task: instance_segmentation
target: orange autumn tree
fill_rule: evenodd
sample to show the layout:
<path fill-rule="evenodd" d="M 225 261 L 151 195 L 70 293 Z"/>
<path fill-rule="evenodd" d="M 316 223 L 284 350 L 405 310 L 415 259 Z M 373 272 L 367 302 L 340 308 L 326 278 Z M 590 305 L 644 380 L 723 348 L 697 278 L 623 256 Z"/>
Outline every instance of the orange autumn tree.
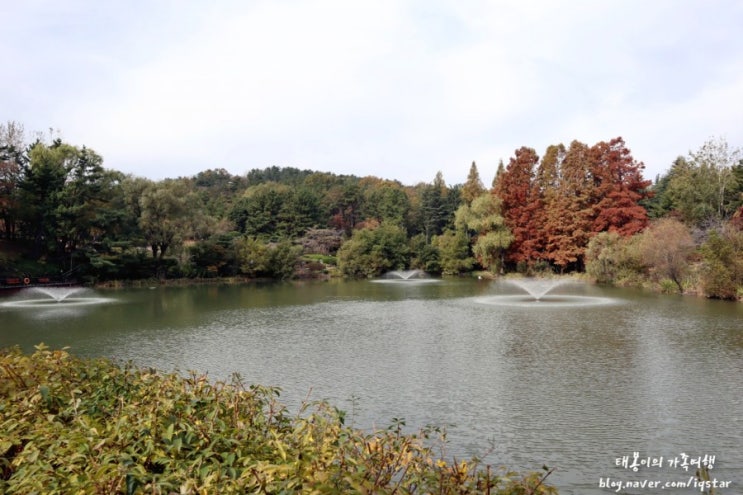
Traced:
<path fill-rule="evenodd" d="M 493 192 L 500 200 L 506 225 L 513 235 L 513 240 L 506 254 L 506 261 L 518 264 L 523 263 L 530 267 L 541 255 L 539 248 L 541 239 L 535 221 L 536 212 L 542 211 L 542 207 L 538 189 L 534 180 L 535 168 L 539 158 L 535 150 L 527 147 L 520 147 L 510 160 L 504 171 L 497 176 Z"/>
<path fill-rule="evenodd" d="M 591 148 L 591 172 L 594 184 L 593 192 L 595 197 L 593 232 L 616 232 L 623 236 L 630 236 L 643 230 L 648 224 L 648 217 L 646 209 L 638 203 L 648 197 L 648 191 L 651 181 L 644 179 L 642 175 L 644 164 L 633 159 L 622 138 L 618 137 L 608 142 L 599 142 Z"/>
<path fill-rule="evenodd" d="M 546 238 L 545 245 L 545 257 L 562 272 L 573 269 L 582 271 L 584 260 L 585 249 L 592 235 L 592 210 L 593 185 L 590 179 L 590 150 L 586 144 L 574 140 L 564 153 L 558 153 L 554 166 L 557 170 L 557 178 L 554 184 L 554 190 L 548 193 L 549 201 L 545 203 L 546 219 L 543 234 Z"/>
<path fill-rule="evenodd" d="M 643 230 L 648 224 L 647 212 L 639 203 L 648 196 L 649 181 L 642 178 L 643 164 L 634 160 L 621 137 L 590 146 L 574 140 L 567 149 L 562 144 L 549 146 L 541 162 L 533 149 L 524 147 L 518 149 L 506 168 L 498 177 L 493 191 L 502 201 L 504 218 L 515 238 L 506 255 L 506 260 L 520 268 L 534 269 L 538 262 L 546 262 L 561 271 L 583 270 L 586 247 L 595 234 L 606 231 L 616 232 L 623 236 L 630 236 Z"/>

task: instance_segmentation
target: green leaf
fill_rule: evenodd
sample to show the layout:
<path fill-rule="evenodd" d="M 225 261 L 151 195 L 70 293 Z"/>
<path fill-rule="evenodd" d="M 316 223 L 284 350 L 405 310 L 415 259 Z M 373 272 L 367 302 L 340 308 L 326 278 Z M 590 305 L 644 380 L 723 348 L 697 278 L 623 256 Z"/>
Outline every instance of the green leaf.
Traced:
<path fill-rule="evenodd" d="M 133 495 L 138 487 L 140 486 L 140 482 L 136 477 L 131 474 L 127 474 L 125 479 L 126 485 L 126 495 Z"/>
<path fill-rule="evenodd" d="M 163 437 L 166 441 L 170 442 L 173 436 L 174 432 L 174 425 L 175 424 L 171 423 L 166 430 L 166 431 Z"/>

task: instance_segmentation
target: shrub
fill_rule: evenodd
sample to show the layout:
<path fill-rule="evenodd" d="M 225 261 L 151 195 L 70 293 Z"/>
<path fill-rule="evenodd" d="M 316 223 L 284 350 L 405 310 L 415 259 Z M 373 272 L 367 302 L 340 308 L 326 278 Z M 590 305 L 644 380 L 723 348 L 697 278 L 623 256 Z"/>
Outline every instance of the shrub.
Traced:
<path fill-rule="evenodd" d="M 733 300 L 739 298 L 739 294 L 743 285 L 743 232 L 733 229 L 723 229 L 722 232 L 712 231 L 707 240 L 701 247 L 701 251 L 703 259 L 702 270 L 702 280 L 703 290 L 706 296 L 714 298 Z"/>
<path fill-rule="evenodd" d="M 392 223 L 384 222 L 378 226 L 365 228 L 354 231 L 352 237 L 343 244 L 338 252 L 338 265 L 343 275 L 356 278 L 373 277 L 378 276 L 389 270 L 402 269 L 409 265 L 409 249 L 406 230 L 402 227 Z"/>
<path fill-rule="evenodd" d="M 0 493 L 101 493 L 224 493 L 441 493 L 544 494 L 557 492 L 543 483 L 548 473 L 520 475 L 500 471 L 496 474 L 476 460 L 456 462 L 435 459 L 424 440 L 428 432 L 417 435 L 402 434 L 399 420 L 389 429 L 368 433 L 345 426 L 343 413 L 324 402 L 306 405 L 294 416 L 277 402 L 278 390 L 257 386 L 245 387 L 237 375 L 230 383 L 213 383 L 193 373 L 186 377 L 113 364 L 105 359 L 77 359 L 62 350 L 50 351 L 42 345 L 30 357 L 16 349 L 0 351 L 0 427 L 4 433 L 0 441 Z"/>
<path fill-rule="evenodd" d="M 600 283 L 620 284 L 639 279 L 644 274 L 645 268 L 637 249 L 637 236 L 628 238 L 620 236 L 617 232 L 602 232 L 593 237 L 589 243 L 586 252 L 586 272 Z"/>

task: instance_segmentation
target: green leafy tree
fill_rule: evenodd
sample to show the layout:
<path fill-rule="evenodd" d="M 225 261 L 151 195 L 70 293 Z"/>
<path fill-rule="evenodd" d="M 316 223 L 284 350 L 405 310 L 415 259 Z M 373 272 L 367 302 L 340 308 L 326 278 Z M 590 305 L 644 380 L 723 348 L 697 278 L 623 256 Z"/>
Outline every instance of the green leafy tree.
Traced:
<path fill-rule="evenodd" d="M 735 300 L 743 296 L 743 231 L 727 227 L 720 231 L 712 230 L 707 240 L 700 249 L 703 258 L 702 277 L 702 284 L 705 295 L 713 298 Z"/>
<path fill-rule="evenodd" d="M 355 231 L 350 239 L 343 244 L 338 252 L 338 258 L 339 268 L 345 276 L 354 277 L 375 277 L 391 270 L 407 268 L 409 261 L 409 245 L 406 231 L 399 225 L 385 222 L 374 228 L 366 228 Z"/>
<path fill-rule="evenodd" d="M 27 163 L 28 158 L 24 152 L 25 146 L 25 131 L 22 125 L 11 120 L 6 124 L 0 123 L 0 232 L 8 239 L 14 239 L 18 218 L 20 214 L 21 203 L 19 197 L 19 187 L 22 177 L 23 166 Z"/>
<path fill-rule="evenodd" d="M 210 169 L 199 173 L 192 179 L 194 189 L 198 194 L 199 200 L 205 214 L 218 220 L 224 219 L 229 213 L 234 203 L 238 198 L 239 192 L 245 190 L 248 186 L 246 178 L 230 174 L 226 169 Z"/>
<path fill-rule="evenodd" d="M 294 274 L 301 251 L 301 247 L 292 245 L 290 241 L 285 240 L 277 243 L 269 242 L 253 237 L 245 237 L 236 242 L 238 260 L 241 272 L 250 277 L 264 277 L 280 279 L 288 279 Z"/>
<path fill-rule="evenodd" d="M 641 285 L 647 273 L 647 267 L 639 246 L 642 235 L 638 235 L 629 237 L 620 235 L 617 231 L 607 231 L 596 234 L 589 242 L 586 251 L 586 273 L 594 278 L 597 282 L 620 285 Z"/>
<path fill-rule="evenodd" d="M 431 244 L 438 249 L 440 261 L 439 262 L 442 273 L 448 275 L 456 275 L 472 271 L 476 261 L 472 256 L 470 252 L 470 240 L 466 233 L 462 230 L 447 230 L 442 234 L 434 237 Z"/>
<path fill-rule="evenodd" d="M 419 234 L 410 238 L 410 247 L 411 257 L 410 268 L 423 270 L 428 273 L 442 273 L 441 262 L 441 256 L 440 251 L 435 242 L 426 242 L 424 234 Z"/>
<path fill-rule="evenodd" d="M 158 183 L 152 183 L 143 191 L 139 201 L 141 212 L 139 223 L 148 244 L 152 250 L 153 257 L 161 261 L 166 252 L 175 245 L 179 245 L 189 233 L 189 226 L 192 213 L 191 207 L 193 203 L 189 200 L 189 189 L 183 181 L 173 180 L 166 180 Z"/>
<path fill-rule="evenodd" d="M 484 193 L 473 200 L 471 205 L 463 204 L 457 211 L 455 215 L 455 221 L 459 231 L 465 233 L 473 239 L 472 251 L 480 265 L 484 268 L 496 272 L 502 270 L 504 253 L 514 239 L 501 212 L 501 201 L 496 195 L 489 193 Z"/>
<path fill-rule="evenodd" d="M 266 182 L 258 185 L 249 187 L 245 192 L 243 196 L 237 203 L 231 214 L 231 218 L 238 227 L 238 230 L 248 236 L 256 236 L 268 239 L 277 239 L 281 234 L 279 228 L 283 206 L 291 200 L 292 190 L 290 186 L 272 182 Z"/>
<path fill-rule="evenodd" d="M 622 236 L 615 232 L 602 232 L 593 237 L 589 243 L 586 252 L 586 273 L 592 277 L 599 283 L 614 283 L 618 280 L 621 267 Z"/>
<path fill-rule="evenodd" d="M 743 157 L 740 149 L 731 149 L 724 139 L 706 141 L 697 151 L 689 153 L 688 158 L 676 161 L 669 173 L 669 181 L 665 193 L 673 208 L 678 211 L 687 223 L 705 229 L 711 226 L 719 226 L 721 222 L 730 218 L 740 204 L 743 187 L 739 182 L 737 169 Z"/>
<path fill-rule="evenodd" d="M 268 274 L 270 270 L 269 246 L 266 242 L 254 237 L 246 237 L 237 242 L 237 254 L 241 272 L 249 277 L 259 277 Z"/>
<path fill-rule="evenodd" d="M 439 171 L 436 175 L 432 183 L 423 187 L 420 198 L 420 215 L 422 227 L 422 231 L 429 243 L 432 236 L 441 234 L 446 228 L 452 225 L 453 218 L 459 202 L 459 193 L 449 189 L 443 179 L 443 174 Z"/>
<path fill-rule="evenodd" d="M 277 227 L 277 232 L 281 237 L 293 239 L 301 237 L 306 232 L 310 229 L 325 225 L 326 221 L 323 217 L 320 198 L 318 194 L 311 189 L 303 186 L 299 186 L 293 190 L 290 195 L 280 209 Z"/>
<path fill-rule="evenodd" d="M 57 140 L 49 146 L 40 142 L 35 143 L 29 152 L 29 161 L 23 172 L 23 177 L 19 186 L 20 190 L 20 199 L 23 205 L 21 214 L 24 235 L 33 241 L 35 256 L 54 255 L 58 247 L 57 242 L 58 208 L 60 207 L 69 171 L 78 155 L 78 150 L 72 146 Z"/>
<path fill-rule="evenodd" d="M 391 222 L 403 225 L 408 215 L 410 208 L 410 202 L 408 196 L 400 183 L 393 181 L 389 181 L 375 178 L 372 180 L 367 180 L 367 186 L 364 195 L 364 205 L 363 216 L 367 219 L 374 219 L 380 222 Z"/>
<path fill-rule="evenodd" d="M 103 169 L 103 159 L 91 149 L 82 147 L 72 164 L 64 187 L 60 194 L 60 200 L 57 209 L 57 235 L 60 246 L 72 258 L 78 248 L 101 242 L 109 229 L 109 224 L 114 221 L 108 214 L 110 200 L 114 197 L 120 174 Z"/>
<path fill-rule="evenodd" d="M 206 278 L 220 276 L 229 276 L 237 274 L 237 251 L 235 247 L 234 235 L 226 234 L 215 235 L 208 239 L 196 242 L 188 248 L 189 256 L 189 261 L 188 274 L 191 276 Z"/>
<path fill-rule="evenodd" d="M 363 207 L 363 193 L 357 181 L 350 178 L 345 178 L 341 181 L 338 181 L 331 186 L 325 195 L 325 205 L 330 214 L 329 226 L 336 229 L 344 231 L 349 236 L 360 218 Z"/>
<path fill-rule="evenodd" d="M 661 218 L 668 215 L 673 210 L 673 206 L 670 195 L 668 193 L 668 189 L 670 181 L 670 175 L 667 173 L 663 175 L 657 175 L 655 181 L 650 189 L 651 195 L 640 202 L 647 210 L 649 218 L 654 219 Z M 672 166 L 672 170 L 676 166 L 676 162 L 684 161 L 684 157 L 677 157 Z"/>

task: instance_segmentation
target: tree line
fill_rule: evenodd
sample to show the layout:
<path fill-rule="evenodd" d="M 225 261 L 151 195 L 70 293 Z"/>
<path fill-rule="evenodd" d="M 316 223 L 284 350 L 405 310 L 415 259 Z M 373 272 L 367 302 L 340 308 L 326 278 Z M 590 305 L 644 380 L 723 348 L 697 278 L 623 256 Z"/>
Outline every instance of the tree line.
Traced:
<path fill-rule="evenodd" d="M 712 297 L 736 298 L 743 283 L 742 245 L 743 167 L 740 150 L 730 149 L 724 140 L 712 140 L 672 164 L 668 173 L 652 182 L 643 178 L 644 165 L 634 159 L 621 137 L 589 145 L 577 141 L 549 146 L 541 158 L 533 148 L 522 147 L 496 169 L 490 188 L 484 186 L 474 161 L 465 184 L 448 185 L 439 171 L 431 181 L 410 185 L 377 177 L 361 177 L 275 166 L 238 175 L 212 168 L 192 176 L 155 181 L 104 168 L 102 157 L 90 148 L 39 137 L 29 143 L 21 123 L 9 122 L 0 128 L 0 277 L 66 277 L 92 283 L 115 279 L 235 276 L 285 278 L 331 272 L 352 277 L 373 277 L 393 269 L 418 268 L 432 273 L 461 274 L 483 269 L 494 273 L 587 272 L 602 282 L 652 284 L 684 291 L 698 290 Z M 668 268 L 668 258 L 680 259 L 681 268 Z M 679 237 L 678 245 L 667 241 Z"/>

